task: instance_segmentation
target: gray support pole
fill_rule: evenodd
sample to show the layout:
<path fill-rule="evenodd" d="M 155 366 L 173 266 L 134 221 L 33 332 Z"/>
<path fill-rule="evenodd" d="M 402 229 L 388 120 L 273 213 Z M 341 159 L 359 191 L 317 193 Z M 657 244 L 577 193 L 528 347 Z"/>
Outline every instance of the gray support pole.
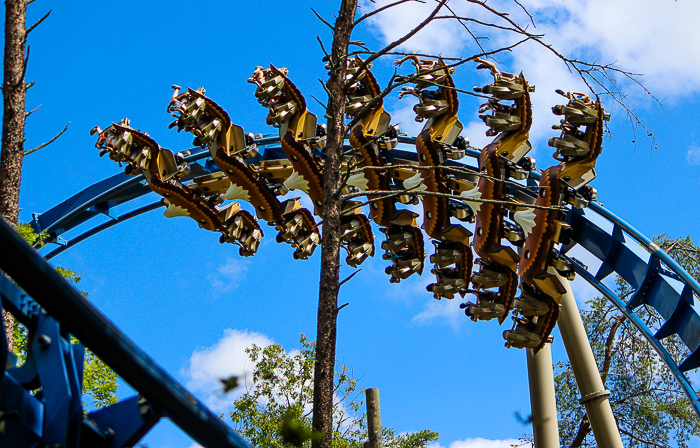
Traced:
<path fill-rule="evenodd" d="M 369 440 L 368 444 L 368 448 L 383 448 L 383 443 L 379 396 L 379 390 L 375 388 L 368 388 L 366 391 L 366 400 L 368 429 L 368 436 Z"/>
<path fill-rule="evenodd" d="M 590 424 L 594 434 L 597 446 L 601 448 L 623 448 L 619 430 L 612 412 L 608 397 L 609 391 L 604 388 L 596 362 L 572 291 L 568 281 L 562 278 L 561 279 L 567 291 L 561 298 L 561 309 L 558 322 L 561 335 L 581 396 L 580 403 L 584 404 Z"/>
<path fill-rule="evenodd" d="M 536 355 L 531 348 L 526 350 L 533 430 L 535 448 L 560 448 L 553 370 L 551 348 L 551 344 L 547 343 Z"/>

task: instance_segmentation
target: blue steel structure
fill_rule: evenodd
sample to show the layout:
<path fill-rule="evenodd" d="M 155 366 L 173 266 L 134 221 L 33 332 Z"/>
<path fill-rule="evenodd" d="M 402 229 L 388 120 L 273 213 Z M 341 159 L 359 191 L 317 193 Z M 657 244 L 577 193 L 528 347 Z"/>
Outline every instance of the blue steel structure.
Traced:
<path fill-rule="evenodd" d="M 0 268 L 8 277 L 0 276 L 0 292 L 2 308 L 9 310 L 28 329 L 27 360 L 17 368 L 15 356 L 8 352 L 4 328 L 0 328 L 0 364 L 3 374 L 0 378 L 0 445 L 4 447 L 28 447 L 79 448 L 95 447 L 116 448 L 135 445 L 162 417 L 167 417 L 204 446 L 226 448 L 249 448 L 248 444 L 150 358 L 96 309 L 6 223 L 0 219 L 0 245 L 4 248 L 0 257 Z M 84 348 L 81 344 L 71 344 L 71 335 L 76 336 L 140 394 L 86 415 L 81 404 Z"/>
<path fill-rule="evenodd" d="M 247 445 L 169 376 L 52 270 L 40 255 L 10 232 L 4 224 L 0 227 L 0 245 L 10 241 L 17 247 L 0 255 L 0 266 L 24 291 L 8 280 L 0 276 L 1 303 L 31 330 L 29 361 L 20 368 L 9 368 L 14 364 L 3 361 L 11 356 L 5 351 L 0 353 L 4 374 L 0 379 L 0 440 L 5 437 L 20 444 L 10 446 L 48 446 L 101 447 L 133 446 L 161 417 L 169 417 L 188 434 L 205 445 L 242 448 Z M 631 226 L 595 202 L 591 202 L 587 209 L 570 209 L 567 219 L 573 230 L 571 242 L 560 249 L 564 256 L 577 244 L 603 263 L 595 274 L 575 259 L 569 258 L 576 272 L 616 305 L 645 336 L 671 370 L 700 417 L 700 400 L 683 372 L 700 367 L 700 285 L 666 254 Z M 143 177 L 118 174 L 89 187 L 42 214 L 34 214 L 33 227 L 60 246 L 44 255 L 49 259 L 92 235 L 119 223 L 161 206 L 159 201 L 119 214 L 116 208 L 151 191 Z M 110 407 L 83 416 L 80 400 L 83 348 L 68 343 L 68 332 L 74 334 L 141 394 Z M 208 150 L 195 147 L 185 159 L 191 171 L 183 181 L 220 170 L 212 161 Z M 629 302 L 624 302 L 601 282 L 613 272 L 625 279 L 636 291 Z M 256 139 L 260 160 L 284 159 L 278 135 Z M 635 309 L 644 304 L 654 307 L 666 321 L 655 334 L 636 316 Z M 382 153 L 389 164 L 394 157 L 416 161 L 415 139 L 400 136 L 398 148 Z M 691 352 L 684 360 L 674 360 L 659 341 L 677 333 Z M 62 239 L 65 233 L 98 215 L 108 216 L 110 220 L 93 226 L 68 240 Z M 509 193 L 516 197 L 535 194 L 525 187 L 536 185 L 540 175 L 532 170 L 525 186 L 519 188 L 509 183 Z M 479 151 L 467 149 L 468 157 L 479 158 Z M 30 394 L 38 385 L 42 385 L 42 393 Z M 450 160 L 449 164 L 478 169 Z M 30 281 L 39 277 L 48 282 Z"/>

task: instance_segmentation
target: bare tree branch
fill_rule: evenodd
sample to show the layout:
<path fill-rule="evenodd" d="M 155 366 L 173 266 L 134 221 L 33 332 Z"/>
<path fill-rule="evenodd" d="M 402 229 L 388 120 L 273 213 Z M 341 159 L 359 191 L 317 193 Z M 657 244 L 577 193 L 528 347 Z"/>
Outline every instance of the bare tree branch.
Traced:
<path fill-rule="evenodd" d="M 532 16 L 525 6 L 523 6 L 518 0 L 514 0 L 514 1 L 528 16 L 534 28 L 535 27 L 536 29 L 536 25 Z"/>
<path fill-rule="evenodd" d="M 66 132 L 70 124 L 70 121 L 64 128 L 63 130 L 58 133 L 58 134 L 48 141 L 32 149 L 24 151 L 24 156 L 26 156 L 39 150 L 49 145 L 58 139 L 62 134 Z"/>
<path fill-rule="evenodd" d="M 339 283 L 339 287 L 343 285 L 345 283 L 352 279 L 355 275 L 359 273 L 362 269 L 358 269 L 355 271 Z"/>
<path fill-rule="evenodd" d="M 373 98 L 358 111 L 351 122 L 347 125 L 347 129 L 351 129 L 364 118 L 365 115 L 375 107 L 377 103 L 394 91 L 398 87 L 411 82 L 418 78 L 418 74 L 406 76 L 397 76 L 396 70 L 387 87 L 383 89 L 381 93 Z M 474 55 L 466 59 L 458 59 L 450 58 L 456 62 L 438 67 L 434 69 L 422 72 L 422 75 L 445 69 L 456 67 L 477 58 L 499 53 L 505 51 L 509 51 L 529 40 L 529 37 L 524 37 L 523 39 L 509 46 L 499 48 L 495 50 L 487 51 Z M 472 96 L 488 99 L 491 97 L 456 88 L 451 88 L 458 92 Z M 433 84 L 438 87 L 448 88 L 448 86 Z M 434 55 L 425 55 L 428 57 L 438 57 Z M 387 53 L 391 55 L 397 53 Z M 398 53 L 402 55 L 407 53 Z"/>
<path fill-rule="evenodd" d="M 316 34 L 316 38 L 320 45 L 322 52 L 323 50 L 324 56 L 324 60 L 327 58 L 329 58 L 329 55 L 325 48 L 323 43 L 319 36 L 317 35 Z"/>
<path fill-rule="evenodd" d="M 32 31 L 39 25 L 47 18 L 48 18 L 52 11 L 53 10 L 49 10 L 45 15 L 36 22 L 30 27 L 26 30 L 26 35 L 27 35 Z"/>
<path fill-rule="evenodd" d="M 590 427 L 590 423 L 587 417 L 587 414 L 584 413 L 581 422 L 577 431 L 576 435 L 569 446 L 569 448 L 575 448 L 580 447 L 589 433 L 591 428 Z"/>
<path fill-rule="evenodd" d="M 559 206 L 543 206 L 532 204 L 522 203 L 504 200 L 497 200 L 470 198 L 468 199 L 462 196 L 444 193 L 425 191 L 419 191 L 410 189 L 404 190 L 370 190 L 354 193 L 343 196 L 344 200 L 365 196 L 379 196 L 344 210 L 342 214 L 347 215 L 353 210 L 380 200 L 403 195 L 420 196 L 431 196 L 452 199 L 463 203 L 470 202 L 476 202 L 537 209 L 564 211 L 569 210 L 565 207 Z"/>
<path fill-rule="evenodd" d="M 617 74 L 631 81 L 652 97 L 663 110 L 663 104 L 637 79 L 642 75 L 618 68 L 611 64 L 602 64 L 595 62 L 587 62 L 574 58 L 569 58 L 558 51 L 550 44 L 545 43 L 541 36 L 529 32 L 506 14 L 487 4 L 486 0 L 465 0 L 466 2 L 478 5 L 510 24 L 517 33 L 528 37 L 544 47 L 564 62 L 570 71 L 575 71 L 594 95 L 607 94 L 625 110 L 631 122 L 641 127 L 652 140 L 652 146 L 656 143 L 655 137 L 639 118 L 637 114 L 624 103 L 624 97 L 617 88 L 613 75 Z M 600 73 L 602 77 L 613 85 L 612 89 L 592 74 Z M 603 92 L 595 90 L 587 78 L 588 77 L 601 88 Z M 486 26 L 498 27 L 496 24 Z"/>
<path fill-rule="evenodd" d="M 43 106 L 41 104 L 35 108 L 34 109 L 30 111 L 25 113 L 25 118 L 30 116 L 33 113 L 39 109 L 39 108 Z"/>
<path fill-rule="evenodd" d="M 356 73 L 345 83 L 345 89 L 355 83 L 357 78 L 373 61 L 402 44 L 412 37 L 431 22 L 448 0 L 440 0 L 436 8 L 430 13 L 426 19 L 402 37 L 386 46 L 378 52 L 371 56 L 366 60 L 363 63 L 358 69 Z"/>
<path fill-rule="evenodd" d="M 385 10 L 403 3 L 410 2 L 426 3 L 422 0 L 400 0 L 393 3 L 388 4 L 375 10 L 365 14 L 355 21 L 353 26 L 357 26 L 359 23 L 368 18 Z"/>
<path fill-rule="evenodd" d="M 328 22 L 324 19 L 312 8 L 310 8 L 312 12 L 316 15 L 317 18 L 330 28 L 331 31 L 334 31 L 334 27 Z"/>
<path fill-rule="evenodd" d="M 632 433 L 629 432 L 620 427 L 619 429 L 621 433 L 644 444 L 646 444 L 657 447 L 662 448 L 669 448 L 669 445 L 661 444 L 658 443 L 651 440 L 645 439 L 640 438 Z"/>

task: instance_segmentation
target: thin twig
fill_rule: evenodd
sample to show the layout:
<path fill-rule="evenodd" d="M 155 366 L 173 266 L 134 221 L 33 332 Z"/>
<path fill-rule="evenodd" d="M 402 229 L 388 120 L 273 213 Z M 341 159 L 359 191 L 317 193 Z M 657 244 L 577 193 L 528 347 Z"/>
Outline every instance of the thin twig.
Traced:
<path fill-rule="evenodd" d="M 396 6 L 400 4 L 408 2 L 412 2 L 425 3 L 424 1 L 420 0 L 400 0 L 393 3 L 386 5 L 368 13 L 362 16 L 354 22 L 353 27 L 358 25 L 362 21 L 389 8 Z"/>
<path fill-rule="evenodd" d="M 327 106 L 323 103 L 317 98 L 313 95 L 311 95 L 311 98 L 315 100 L 324 110 L 325 111 L 327 110 Z"/>
<path fill-rule="evenodd" d="M 39 109 L 39 108 L 43 106 L 41 104 L 35 108 L 34 109 L 30 111 L 25 113 L 25 118 L 29 117 L 30 115 Z"/>
<path fill-rule="evenodd" d="M 314 9 L 315 8 L 310 8 L 312 12 L 316 15 L 316 17 L 329 27 L 332 30 L 330 31 L 334 31 L 334 26 L 333 26 L 319 15 Z"/>
<path fill-rule="evenodd" d="M 48 18 L 52 11 L 53 10 L 49 10 L 45 15 L 36 22 L 29 28 L 26 31 L 25 35 L 27 35 L 32 31 L 39 25 L 47 18 Z"/>
<path fill-rule="evenodd" d="M 32 149 L 24 151 L 23 155 L 26 156 L 39 150 L 49 145 L 58 139 L 62 134 L 66 132 L 70 124 L 70 122 L 69 122 L 62 131 L 61 131 L 55 136 L 50 140 Z"/>
<path fill-rule="evenodd" d="M 320 45 L 322 52 L 323 50 L 324 55 L 324 59 L 329 57 L 329 55 L 325 49 L 324 45 L 322 41 L 318 35 L 316 35 L 316 38 Z"/>
<path fill-rule="evenodd" d="M 382 200 L 388 198 L 402 195 L 421 196 L 432 196 L 456 200 L 460 202 L 473 202 L 493 204 L 520 207 L 536 209 L 563 211 L 567 211 L 568 208 L 561 206 L 545 206 L 502 200 L 481 199 L 473 198 L 466 198 L 462 196 L 445 193 L 425 191 L 406 190 L 369 190 L 345 195 L 342 199 L 347 200 L 363 196 L 381 196 L 349 208 L 343 211 L 343 215 L 347 214 L 351 211 L 362 206 L 367 205 L 378 200 Z"/>
<path fill-rule="evenodd" d="M 534 21 L 533 17 L 529 12 L 526 7 L 523 6 L 518 0 L 514 0 L 515 3 L 527 14 L 530 19 L 531 22 L 536 29 L 536 25 Z"/>
<path fill-rule="evenodd" d="M 422 29 L 429 24 L 447 2 L 449 0 L 440 0 L 435 9 L 419 24 L 405 35 L 386 46 L 381 50 L 364 61 L 355 74 L 348 80 L 346 82 L 345 87 L 350 86 L 355 83 L 359 74 L 369 67 L 372 62 L 405 42 L 416 34 Z"/>
<path fill-rule="evenodd" d="M 355 271 L 339 283 L 339 287 L 341 286 L 350 280 L 363 269 L 358 269 Z"/>

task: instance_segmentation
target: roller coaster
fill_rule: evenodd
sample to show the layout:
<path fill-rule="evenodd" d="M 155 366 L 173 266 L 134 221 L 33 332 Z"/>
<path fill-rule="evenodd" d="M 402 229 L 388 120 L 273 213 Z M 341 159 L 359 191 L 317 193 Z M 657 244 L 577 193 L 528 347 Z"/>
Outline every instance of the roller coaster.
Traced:
<path fill-rule="evenodd" d="M 389 281 L 395 283 L 423 273 L 427 257 L 435 280 L 426 288 L 437 300 L 474 295 L 460 307 L 473 322 L 496 319 L 500 325 L 512 318 L 512 327 L 502 332 L 506 347 L 526 349 L 533 356 L 548 345 L 569 287 L 568 281 L 579 275 L 619 308 L 646 338 L 671 371 L 700 417 L 700 400 L 684 374 L 700 366 L 700 285 L 678 264 L 634 228 L 596 202 L 595 164 L 602 151 L 604 121 L 609 119 L 599 100 L 582 93 L 558 91 L 566 102 L 551 109 L 560 120 L 550 141 L 557 164 L 539 172 L 529 154 L 533 88 L 522 74 L 502 73 L 494 64 L 477 59 L 477 69 L 489 70 L 494 81 L 474 91 L 485 99 L 479 110 L 493 142 L 478 151 L 461 134 L 458 93 L 452 78 L 455 68 L 441 61 L 409 56 L 396 63 L 412 62 L 416 73 L 405 75 L 400 95 L 417 96 L 416 121 L 426 123 L 417 138 L 402 134 L 383 107 L 381 90 L 369 64 L 358 58 L 347 60 L 347 118 L 358 122 L 349 131 L 344 148 L 341 231 L 347 266 L 356 267 L 376 254 L 374 226 L 384 238 L 380 245 Z M 101 447 L 134 446 L 162 417 L 168 417 L 202 445 L 214 447 L 249 446 L 163 370 L 61 278 L 46 261 L 95 234 L 148 211 L 165 208 L 164 216 L 193 218 L 201 228 L 219 234 L 219 242 L 237 245 L 240 257 L 254 256 L 264 235 L 263 221 L 276 232 L 276 242 L 292 246 L 292 259 L 307 260 L 321 242 L 318 218 L 323 216 L 323 177 L 326 129 L 308 109 L 304 97 L 283 68 L 257 66 L 248 81 L 259 103 L 269 112 L 265 121 L 279 133 L 252 135 L 233 123 L 227 112 L 200 88 L 183 90 L 176 84 L 166 110 L 174 119 L 169 128 L 193 135 L 193 148 L 176 153 L 160 147 L 154 138 L 125 119 L 92 130 L 99 153 L 124 167 L 124 172 L 96 183 L 45 212 L 34 215 L 33 228 L 58 247 L 40 256 L 4 223 L 0 223 L 2 245 L 0 287 L 3 309 L 9 310 L 29 331 L 27 362 L 19 365 L 0 339 L 0 440 L 2 446 Z M 115 370 L 139 395 L 85 415 L 80 401 L 84 346 L 69 343 L 71 333 Z M 602 282 L 616 273 L 636 291 L 626 303 Z M 677 334 L 691 353 L 684 359 L 674 360 L 659 341 Z M 656 332 L 634 314 L 643 304 L 653 307 L 665 321 Z M 602 262 L 595 273 L 569 254 L 576 245 Z M 160 196 L 156 202 L 121 213 L 120 206 L 152 192 Z M 101 214 L 112 218 L 66 240 L 65 235 Z M 605 399 L 607 390 L 582 391 L 582 400 Z M 305 208 L 300 198 L 280 199 L 291 191 L 302 191 L 309 199 Z M 427 255 L 425 236 L 433 243 L 434 253 Z"/>

